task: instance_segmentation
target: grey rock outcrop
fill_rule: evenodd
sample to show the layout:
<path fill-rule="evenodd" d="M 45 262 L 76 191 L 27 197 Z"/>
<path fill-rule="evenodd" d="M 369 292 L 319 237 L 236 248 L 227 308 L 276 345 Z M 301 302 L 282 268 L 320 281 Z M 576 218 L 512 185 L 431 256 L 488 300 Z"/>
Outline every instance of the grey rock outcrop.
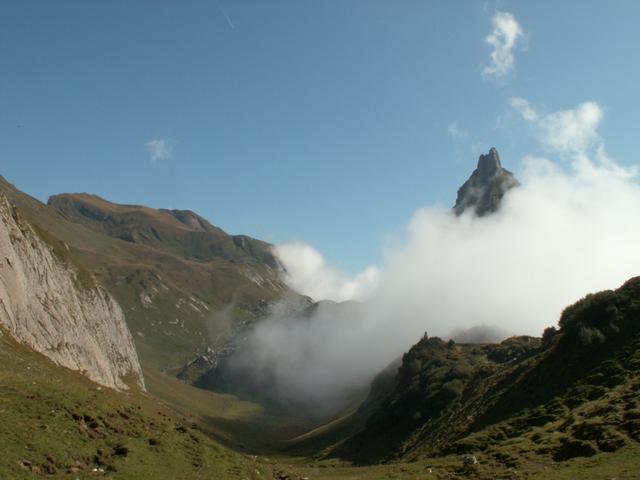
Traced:
<path fill-rule="evenodd" d="M 143 376 L 131 335 L 126 324 L 122 310 L 115 300 L 100 286 L 91 280 L 84 286 L 78 270 L 53 251 L 53 246 L 40 235 L 7 199 L 0 195 L 0 325 L 19 341 L 48 357 L 57 364 L 81 372 L 95 382 L 116 389 L 123 390 L 133 383 L 144 389 Z M 58 246 L 64 251 L 64 243 Z"/>
<path fill-rule="evenodd" d="M 519 185 L 512 173 L 502 167 L 499 154 L 494 147 L 488 153 L 480 156 L 477 167 L 469 178 L 458 190 L 454 211 L 459 216 L 471 208 L 477 216 L 483 216 L 495 212 L 499 207 L 504 194 L 510 189 Z"/>

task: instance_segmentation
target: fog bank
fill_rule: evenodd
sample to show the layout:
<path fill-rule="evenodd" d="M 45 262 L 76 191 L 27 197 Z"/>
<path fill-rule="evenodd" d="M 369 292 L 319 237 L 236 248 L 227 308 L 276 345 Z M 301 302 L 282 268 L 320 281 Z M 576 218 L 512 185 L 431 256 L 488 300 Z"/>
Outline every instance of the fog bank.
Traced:
<path fill-rule="evenodd" d="M 384 264 L 349 279 L 325 264 L 320 254 L 306 244 L 281 245 L 275 250 L 287 270 L 287 283 L 301 293 L 343 300 L 356 297 L 365 301 L 356 307 L 321 309 L 309 317 L 272 318 L 257 327 L 250 339 L 252 352 L 247 361 L 267 372 L 281 396 L 321 404 L 340 397 L 351 387 L 366 384 L 372 376 L 418 341 L 425 331 L 431 335 L 448 336 L 453 330 L 488 324 L 504 331 L 539 336 L 545 327 L 555 324 L 563 308 L 588 293 L 616 287 L 632 276 L 640 274 L 640 190 L 633 169 L 622 168 L 607 156 L 596 130 L 603 115 L 599 106 L 591 101 L 572 110 L 543 115 L 522 99 L 513 99 L 510 104 L 550 153 L 550 158 L 525 156 L 516 170 L 521 186 L 508 191 L 497 213 L 480 218 L 468 213 L 456 217 L 448 206 L 436 205 L 418 209 L 407 227 L 404 242 L 385 256 Z M 506 167 L 518 164 L 506 159 Z"/>

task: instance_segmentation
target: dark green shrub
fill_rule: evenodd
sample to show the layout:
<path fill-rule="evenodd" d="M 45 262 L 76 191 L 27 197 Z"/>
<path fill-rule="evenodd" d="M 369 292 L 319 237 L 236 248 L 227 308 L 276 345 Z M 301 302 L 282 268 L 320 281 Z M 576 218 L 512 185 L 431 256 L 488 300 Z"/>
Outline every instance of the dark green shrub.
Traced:
<path fill-rule="evenodd" d="M 602 332 L 597 328 L 592 328 L 588 327 L 580 326 L 578 330 L 578 338 L 581 344 L 586 347 L 591 347 L 599 345 L 605 343 L 606 338 Z"/>
<path fill-rule="evenodd" d="M 552 326 L 547 328 L 543 331 L 542 338 L 544 344 L 548 344 L 551 340 L 558 332 L 556 328 Z"/>

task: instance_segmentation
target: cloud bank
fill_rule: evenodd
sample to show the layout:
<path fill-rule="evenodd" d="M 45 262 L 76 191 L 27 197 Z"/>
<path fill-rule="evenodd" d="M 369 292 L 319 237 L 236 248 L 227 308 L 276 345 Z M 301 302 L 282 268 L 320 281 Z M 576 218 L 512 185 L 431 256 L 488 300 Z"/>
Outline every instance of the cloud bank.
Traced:
<path fill-rule="evenodd" d="M 543 145 L 549 150 L 564 153 L 586 153 L 592 146 L 602 143 L 597 131 L 603 116 L 603 111 L 599 104 L 591 101 L 580 104 L 574 109 L 564 110 L 542 115 L 537 112 L 527 101 L 521 98 L 515 97 L 510 99 L 509 103 L 535 130 L 536 135 Z"/>
<path fill-rule="evenodd" d="M 519 99 L 510 101 L 542 145 L 548 148 L 551 158 L 524 156 L 516 173 L 522 185 L 507 192 L 497 213 L 479 219 L 468 212 L 457 218 L 447 206 L 429 206 L 418 210 L 407 227 L 404 243 L 387 253 L 383 266 L 375 273 L 376 282 L 360 282 L 361 276 L 350 279 L 336 273 L 313 248 L 302 244 L 279 246 L 277 252 L 287 269 L 287 282 L 295 289 L 317 299 L 328 298 L 343 300 L 367 292 L 365 303 L 325 304 L 312 313 L 282 316 L 276 314 L 258 326 L 249 339 L 249 354 L 242 359 L 282 398 L 312 408 L 345 406 L 353 388 L 365 385 L 374 375 L 409 348 L 427 331 L 429 335 L 448 336 L 453 330 L 488 324 L 509 333 L 540 335 L 545 327 L 555 324 L 563 308 L 588 293 L 616 287 L 640 271 L 640 189 L 632 169 L 622 168 L 606 156 L 597 128 L 602 119 L 602 107 L 590 101 L 575 108 L 542 115 L 526 101 Z"/>
<path fill-rule="evenodd" d="M 491 59 L 491 63 L 483 68 L 482 74 L 486 77 L 503 77 L 513 69 L 515 62 L 513 51 L 519 39 L 524 35 L 520 25 L 512 14 L 508 12 L 497 12 L 492 19 L 493 30 L 485 39 L 486 43 L 492 46 Z"/>
<path fill-rule="evenodd" d="M 375 267 L 368 268 L 352 278 L 348 277 L 338 269 L 327 265 L 321 254 L 315 248 L 303 243 L 295 242 L 276 246 L 275 251 L 285 269 L 285 281 L 291 288 L 315 299 L 328 299 L 339 302 L 347 300 L 364 300 L 376 286 L 380 271 Z"/>

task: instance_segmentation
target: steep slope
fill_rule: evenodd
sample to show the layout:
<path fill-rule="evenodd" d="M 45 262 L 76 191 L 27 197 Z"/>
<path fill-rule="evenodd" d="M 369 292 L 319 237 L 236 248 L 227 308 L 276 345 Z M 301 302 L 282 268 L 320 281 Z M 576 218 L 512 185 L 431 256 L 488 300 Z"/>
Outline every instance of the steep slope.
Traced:
<path fill-rule="evenodd" d="M 78 373 L 58 367 L 46 358 L 12 339 L 10 335 L 0 327 L 0 380 L 2 423 L 0 430 L 0 479 L 73 478 L 159 479 L 189 479 L 252 480 L 272 478 L 272 464 L 231 451 L 210 438 L 196 424 L 147 394 L 134 389 L 124 392 L 101 388 Z"/>
<path fill-rule="evenodd" d="M 473 172 L 469 179 L 459 188 L 455 205 L 453 209 L 456 215 L 460 215 L 470 209 L 478 216 L 484 216 L 494 212 L 498 209 L 503 196 L 510 189 L 520 185 L 512 173 L 502 167 L 499 154 L 495 148 L 491 148 L 489 152 L 479 157 L 477 168 Z"/>
<path fill-rule="evenodd" d="M 460 345 L 435 338 L 423 339 L 404 356 L 392 389 L 369 417 L 363 429 L 333 449 L 332 454 L 362 462 L 396 459 L 416 459 L 457 454 L 475 454 L 484 461 L 515 468 L 532 462 L 551 466 L 556 463 L 620 450 L 637 452 L 640 448 L 640 309 L 640 277 L 630 280 L 617 290 L 590 295 L 563 311 L 558 330 L 548 328 L 542 339 L 515 337 L 496 345 Z"/>
<path fill-rule="evenodd" d="M 21 215 L 18 209 L 9 203 L 5 196 L 0 195 L 0 300 L 0 322 L 15 338 L 48 357 L 58 364 L 84 373 L 95 382 L 114 388 L 125 389 L 128 381 L 143 387 L 142 373 L 132 339 L 119 306 L 109 294 L 86 272 L 71 265 L 65 256 L 65 246 L 54 238 L 36 231 Z"/>
<path fill-rule="evenodd" d="M 144 368 L 177 371 L 194 357 L 210 349 L 220 349 L 240 331 L 264 315 L 264 306 L 290 291 L 279 278 L 279 270 L 268 244 L 242 236 L 230 236 L 191 212 L 167 211 L 116 205 L 89 195 L 61 195 L 51 201 L 52 205 L 45 205 L 20 191 L 0 177 L 0 189 L 32 224 L 64 241 L 72 258 L 85 267 L 106 287 L 122 307 Z"/>

